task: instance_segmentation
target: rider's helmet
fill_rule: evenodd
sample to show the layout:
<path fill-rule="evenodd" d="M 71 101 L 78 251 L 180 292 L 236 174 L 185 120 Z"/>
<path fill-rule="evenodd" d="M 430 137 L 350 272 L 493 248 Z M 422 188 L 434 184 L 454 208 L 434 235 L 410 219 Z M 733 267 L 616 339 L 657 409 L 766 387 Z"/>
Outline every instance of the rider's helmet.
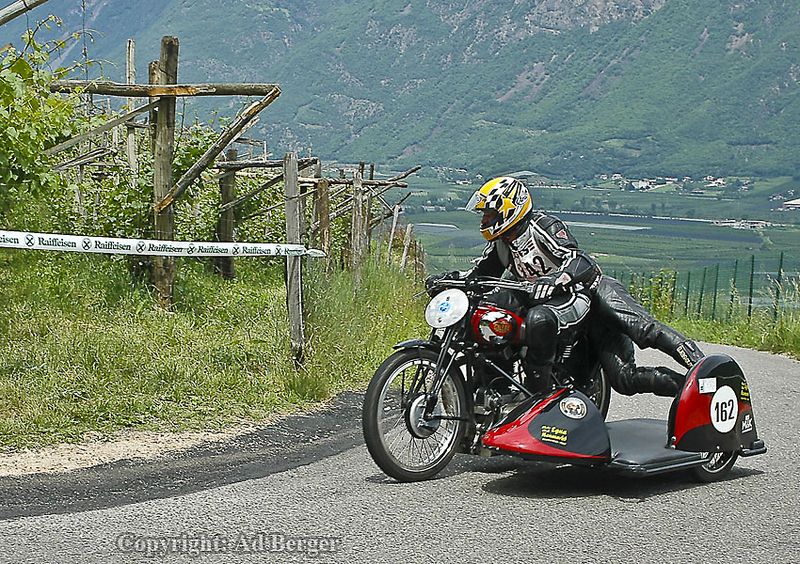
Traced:
<path fill-rule="evenodd" d="M 512 177 L 499 177 L 490 180 L 475 192 L 466 206 L 465 210 L 483 214 L 480 227 L 481 233 L 487 240 L 491 241 L 510 230 L 521 222 L 532 208 L 532 201 L 528 190 L 520 180 Z"/>

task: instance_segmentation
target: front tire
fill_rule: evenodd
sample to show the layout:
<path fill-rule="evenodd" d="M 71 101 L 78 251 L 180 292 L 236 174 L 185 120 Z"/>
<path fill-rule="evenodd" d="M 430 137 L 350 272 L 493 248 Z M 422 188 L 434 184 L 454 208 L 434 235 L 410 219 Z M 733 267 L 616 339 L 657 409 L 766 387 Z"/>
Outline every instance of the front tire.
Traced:
<path fill-rule="evenodd" d="M 438 353 L 427 349 L 417 348 L 398 351 L 385 360 L 375 373 L 368 387 L 362 410 L 363 433 L 368 450 L 375 463 L 389 476 L 401 482 L 411 482 L 429 479 L 442 470 L 450 461 L 461 443 L 466 430 L 467 404 L 463 381 L 458 370 L 453 367 L 446 375 L 431 419 L 424 419 L 423 414 L 427 399 L 425 394 L 432 384 Z"/>

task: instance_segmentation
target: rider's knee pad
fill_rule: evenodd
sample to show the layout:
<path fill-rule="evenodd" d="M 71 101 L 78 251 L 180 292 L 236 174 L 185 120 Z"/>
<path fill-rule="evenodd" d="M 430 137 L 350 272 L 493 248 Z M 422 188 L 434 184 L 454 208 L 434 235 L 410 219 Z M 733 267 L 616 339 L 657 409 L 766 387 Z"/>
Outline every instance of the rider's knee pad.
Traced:
<path fill-rule="evenodd" d="M 555 353 L 559 326 L 557 317 L 550 309 L 543 306 L 534 306 L 528 312 L 525 319 L 525 340 L 528 347 L 528 354 L 543 361 L 545 361 Z"/>

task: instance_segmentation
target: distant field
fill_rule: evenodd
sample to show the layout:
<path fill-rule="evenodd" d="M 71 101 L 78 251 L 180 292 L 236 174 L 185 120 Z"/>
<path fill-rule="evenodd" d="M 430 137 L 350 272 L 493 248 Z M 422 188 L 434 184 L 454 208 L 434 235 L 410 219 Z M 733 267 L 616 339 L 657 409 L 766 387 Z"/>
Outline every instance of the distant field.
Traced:
<path fill-rule="evenodd" d="M 733 274 L 734 264 L 738 258 L 737 278 L 743 275 L 752 255 L 756 255 L 755 286 L 763 285 L 777 270 L 779 254 L 784 253 L 784 271 L 791 275 L 800 271 L 800 212 L 786 212 L 771 210 L 777 205 L 769 200 L 769 195 L 783 192 L 798 184 L 790 176 L 755 181 L 751 189 L 735 200 L 705 196 L 699 197 L 667 192 L 630 192 L 603 188 L 578 189 L 532 188 L 535 206 L 557 215 L 567 222 L 582 247 L 596 256 L 605 271 L 618 274 L 661 270 L 694 271 L 699 277 L 704 267 L 713 270 L 719 264 L 721 280 Z M 415 212 L 404 215 L 405 222 L 456 225 L 459 230 L 437 228 L 432 225 L 415 230 L 425 246 L 429 272 L 467 267 L 471 259 L 479 255 L 485 243 L 478 231 L 478 216 L 462 211 L 419 211 L 422 204 L 446 205 L 448 209 L 463 205 L 477 186 L 450 185 L 434 179 L 421 179 L 413 181 L 412 190 L 420 192 L 407 201 Z M 674 219 L 656 219 L 648 216 L 717 219 L 762 219 L 778 224 L 760 230 L 736 229 L 705 222 Z M 641 214 L 641 217 L 624 217 L 618 213 Z"/>
<path fill-rule="evenodd" d="M 762 230 L 744 230 L 698 222 L 644 218 L 622 218 L 614 216 L 590 216 L 566 213 L 556 214 L 567 223 L 582 248 L 593 254 L 606 272 L 618 275 L 662 270 L 695 271 L 697 277 L 704 267 L 710 269 L 719 264 L 722 278 L 731 275 L 737 258 L 740 263 L 737 275 L 743 276 L 752 255 L 756 256 L 757 287 L 767 281 L 768 273 L 776 271 L 780 252 L 784 252 L 784 272 L 797 273 L 800 269 L 800 227 L 775 227 Z M 413 222 L 457 224 L 459 230 L 436 230 L 429 228 L 419 228 L 416 232 L 426 247 L 428 269 L 432 272 L 454 268 L 467 268 L 470 259 L 480 255 L 485 242 L 478 231 L 478 217 L 466 212 L 429 212 L 406 216 L 405 220 Z"/>

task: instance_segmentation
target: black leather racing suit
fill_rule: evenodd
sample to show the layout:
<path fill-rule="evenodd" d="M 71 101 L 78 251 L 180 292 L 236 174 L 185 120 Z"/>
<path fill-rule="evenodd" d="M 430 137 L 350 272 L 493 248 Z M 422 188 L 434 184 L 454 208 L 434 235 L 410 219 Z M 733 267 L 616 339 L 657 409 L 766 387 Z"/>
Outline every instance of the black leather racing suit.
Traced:
<path fill-rule="evenodd" d="M 655 319 L 633 298 L 619 281 L 603 274 L 594 290 L 590 331 L 590 338 L 613 388 L 618 392 L 625 395 L 648 392 L 664 396 L 674 396 L 683 384 L 685 376 L 665 367 L 637 367 L 635 363 L 633 343 L 642 348 L 655 348 L 669 355 L 688 369 L 704 356 L 696 344 L 677 331 Z"/>
<path fill-rule="evenodd" d="M 529 296 L 525 305 L 528 309 L 525 318 L 527 351 L 524 362 L 527 375 L 548 381 L 555 358 L 559 335 L 568 330 L 573 330 L 586 320 L 589 312 L 592 288 L 598 283 L 601 272 L 594 260 L 580 249 L 564 223 L 557 218 L 541 212 L 531 212 L 511 233 L 488 243 L 483 253 L 467 276 L 501 276 L 507 269 L 519 279 L 536 283 L 536 290 Z"/>
<path fill-rule="evenodd" d="M 557 218 L 541 212 L 532 212 L 508 239 L 501 238 L 489 243 L 468 276 L 500 276 L 508 268 L 517 278 L 537 282 L 547 280 L 554 282 L 566 273 L 568 281 L 550 301 L 530 308 L 526 316 L 526 341 L 529 346 L 525 364 L 527 373 L 547 374 L 554 360 L 558 334 L 585 321 L 590 308 L 585 307 L 585 297 L 591 295 L 590 338 L 612 387 L 620 394 L 652 393 L 665 396 L 674 396 L 683 384 L 685 376 L 665 367 L 636 367 L 633 342 L 641 348 L 657 348 L 688 368 L 704 356 L 695 343 L 670 327 L 653 318 L 616 279 L 602 274 L 595 261 L 587 254 L 579 250 L 577 242 L 563 222 Z"/>

